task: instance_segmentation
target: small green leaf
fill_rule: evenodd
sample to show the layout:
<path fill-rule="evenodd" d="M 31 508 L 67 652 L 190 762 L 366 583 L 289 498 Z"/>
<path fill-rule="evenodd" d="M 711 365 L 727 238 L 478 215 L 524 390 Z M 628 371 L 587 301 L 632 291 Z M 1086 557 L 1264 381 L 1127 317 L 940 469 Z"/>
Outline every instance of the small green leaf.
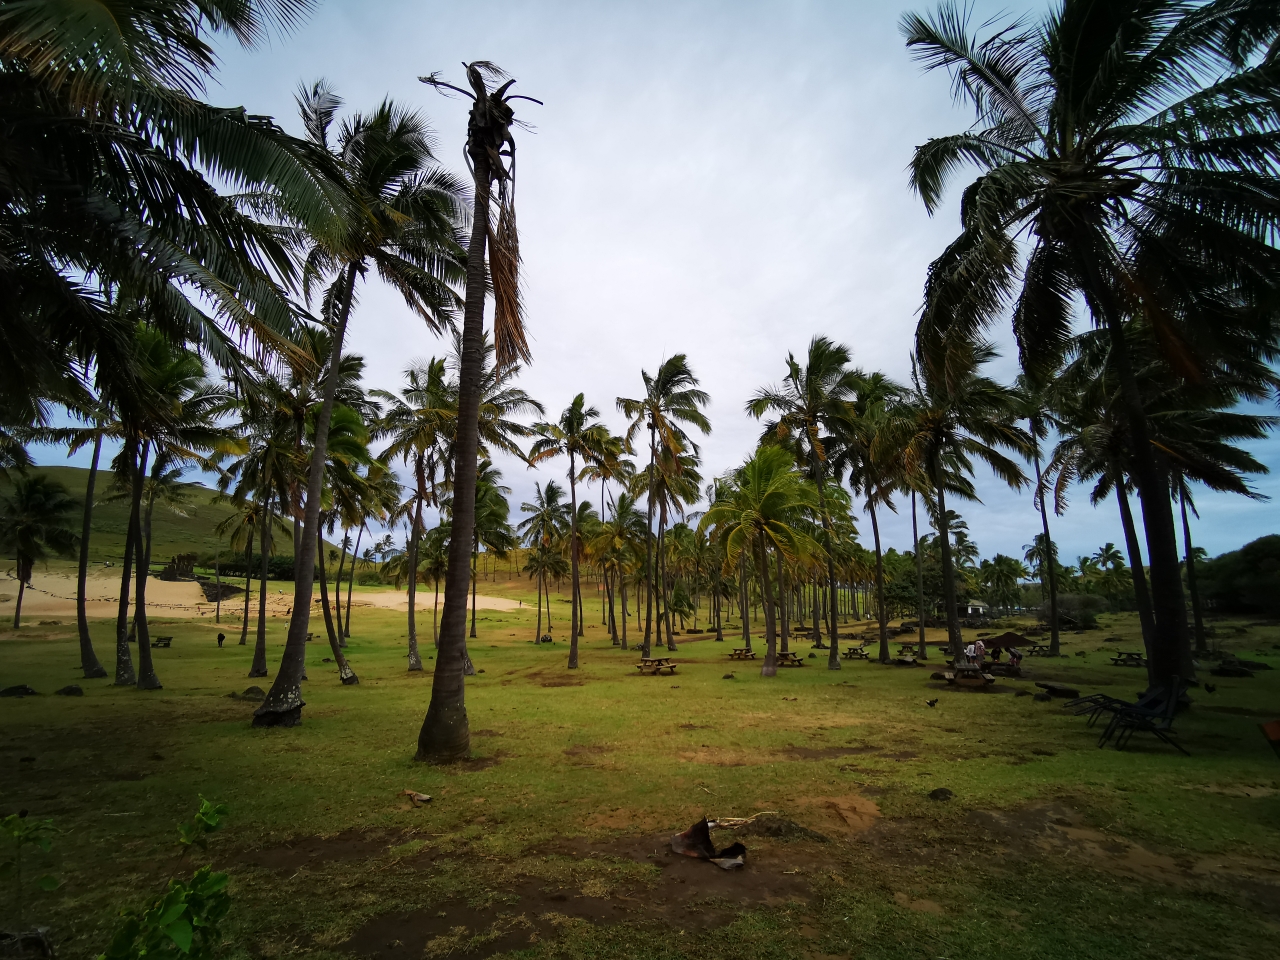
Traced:
<path fill-rule="evenodd" d="M 187 909 L 187 905 L 185 901 L 179 901 L 168 906 L 162 915 L 156 920 L 156 924 L 161 927 L 167 927 L 176 921 L 186 913 Z"/>
<path fill-rule="evenodd" d="M 184 954 L 189 953 L 192 944 L 193 932 L 191 925 L 184 919 L 179 919 L 173 923 L 166 925 L 163 930 Z"/>
<path fill-rule="evenodd" d="M 210 875 L 207 880 L 200 884 L 196 892 L 203 896 L 208 896 L 217 892 L 225 888 L 229 881 L 229 876 L 224 873 L 216 873 Z"/>
<path fill-rule="evenodd" d="M 51 875 L 43 875 L 37 882 L 38 887 L 43 891 L 50 892 L 57 889 L 60 885 L 60 881 Z"/>

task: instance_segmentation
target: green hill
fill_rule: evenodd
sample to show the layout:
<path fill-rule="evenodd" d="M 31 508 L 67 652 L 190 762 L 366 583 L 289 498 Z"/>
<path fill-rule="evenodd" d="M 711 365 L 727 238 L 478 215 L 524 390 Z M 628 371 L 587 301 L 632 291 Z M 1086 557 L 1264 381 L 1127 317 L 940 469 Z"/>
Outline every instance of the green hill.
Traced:
<path fill-rule="evenodd" d="M 156 506 L 152 522 L 152 558 L 154 564 L 162 564 L 176 554 L 195 553 L 202 556 L 227 549 L 227 541 L 215 533 L 216 526 L 234 512 L 228 504 L 213 502 L 217 492 L 197 483 L 187 484 L 191 492 L 192 503 L 183 508 L 187 516 L 182 516 L 163 506 Z M 118 562 L 122 559 L 129 511 L 127 500 L 102 501 L 111 494 L 114 477 L 109 471 L 100 471 L 97 479 L 90 540 L 90 562 L 113 561 Z M 83 500 L 89 473 L 86 468 L 42 466 L 31 470 L 62 483 L 74 496 Z M 291 539 L 276 533 L 277 554 L 292 554 Z M 0 480 L 0 489 L 7 489 L 8 484 Z M 79 519 L 73 526 L 79 532 Z"/>

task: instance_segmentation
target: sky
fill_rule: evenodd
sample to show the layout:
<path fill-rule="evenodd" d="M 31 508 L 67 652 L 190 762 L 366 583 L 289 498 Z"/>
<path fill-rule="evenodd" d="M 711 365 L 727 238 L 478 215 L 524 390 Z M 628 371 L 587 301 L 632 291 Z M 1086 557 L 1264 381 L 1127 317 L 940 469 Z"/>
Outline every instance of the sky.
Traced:
<path fill-rule="evenodd" d="M 468 101 L 444 98 L 416 80 L 431 71 L 464 86 L 462 61 L 491 59 L 518 79 L 515 90 L 545 101 L 543 107 L 520 101 L 518 115 L 535 129 L 519 132 L 517 205 L 524 262 L 523 278 L 534 359 L 519 381 L 554 417 L 581 391 L 616 433 L 624 426 L 615 398 L 641 395 L 640 369 L 652 371 L 667 357 L 682 351 L 711 397 L 712 434 L 701 441 L 706 477 L 738 465 L 754 446 L 761 426 L 743 412 L 755 389 L 781 380 L 788 351 L 801 355 L 815 333 L 848 345 L 857 366 L 905 380 L 926 268 L 958 230 L 955 197 L 931 219 L 908 187 L 906 168 L 915 145 L 968 126 L 970 115 L 952 102 L 945 74 L 924 74 L 907 53 L 897 27 L 903 11 L 931 10 L 931 4 L 859 0 L 771 2 L 620 2 L 325 0 L 304 26 L 251 52 L 222 43 L 219 79 L 207 92 L 212 103 L 275 116 L 287 129 L 300 133 L 293 96 L 299 84 L 326 77 L 352 110 L 372 109 L 386 96 L 425 112 L 437 134 L 439 161 L 461 173 Z M 368 385 L 397 390 L 407 364 L 448 350 L 389 290 L 374 280 L 362 290 L 347 345 L 365 357 Z M 958 507 L 985 557 L 998 552 L 1020 556 L 1040 526 L 1029 492 L 1013 492 L 979 467 L 979 503 Z M 1216 555 L 1280 527 L 1277 506 L 1201 491 L 1196 542 Z M 1079 488 L 1065 518 L 1051 519 L 1061 555 L 1069 559 L 1123 539 L 1114 500 L 1093 510 Z M 531 498 L 534 482 L 565 478 L 563 462 L 532 469 L 508 458 L 500 462 L 515 506 Z M 881 521 L 884 546 L 911 546 L 910 507 Z M 1010 336 L 1003 326 L 992 333 L 1004 352 L 988 372 L 1009 381 L 1017 370 Z M 1043 4 L 979 2 L 974 17 L 1036 14 Z M 1274 471 L 1280 469 L 1280 439 L 1273 437 L 1252 449 Z M 1280 496 L 1275 475 L 1257 480 L 1257 490 Z M 863 521 L 862 541 L 871 544 L 870 523 Z M 40 461 L 61 462 L 49 449 Z"/>

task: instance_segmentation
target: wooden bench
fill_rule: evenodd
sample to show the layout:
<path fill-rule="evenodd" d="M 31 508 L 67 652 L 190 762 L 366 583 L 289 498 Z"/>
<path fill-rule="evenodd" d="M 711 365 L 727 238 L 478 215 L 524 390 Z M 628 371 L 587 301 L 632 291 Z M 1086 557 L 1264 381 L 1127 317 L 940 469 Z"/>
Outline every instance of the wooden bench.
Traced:
<path fill-rule="evenodd" d="M 1026 656 L 1051 656 L 1051 649 L 1049 644 L 1032 643 L 1027 645 Z"/>
<path fill-rule="evenodd" d="M 172 636 L 157 636 L 152 641 L 151 646 L 154 648 L 170 648 L 172 644 L 173 638 Z"/>
<path fill-rule="evenodd" d="M 748 648 L 734 648 L 728 656 L 732 660 L 749 660 L 756 659 L 756 652 Z"/>
<path fill-rule="evenodd" d="M 676 671 L 676 664 L 669 658 L 642 658 L 636 665 L 641 674 L 659 675 L 664 669 L 672 676 Z"/>
<path fill-rule="evenodd" d="M 797 667 L 801 667 L 805 665 L 803 660 L 799 656 L 793 652 L 779 652 L 776 656 L 776 662 L 778 666 Z"/>
<path fill-rule="evenodd" d="M 865 648 L 866 642 L 853 646 L 849 646 L 843 651 L 841 655 L 844 659 L 851 660 L 859 659 L 866 660 L 870 658 Z"/>
<path fill-rule="evenodd" d="M 1132 651 L 1125 652 L 1119 651 L 1115 655 L 1110 658 L 1113 665 L 1122 666 L 1146 667 L 1147 663 L 1144 653 Z"/>
<path fill-rule="evenodd" d="M 944 677 L 949 684 L 984 685 L 994 684 L 995 677 L 978 669 L 975 665 L 960 665 L 950 670 L 945 672 Z"/>

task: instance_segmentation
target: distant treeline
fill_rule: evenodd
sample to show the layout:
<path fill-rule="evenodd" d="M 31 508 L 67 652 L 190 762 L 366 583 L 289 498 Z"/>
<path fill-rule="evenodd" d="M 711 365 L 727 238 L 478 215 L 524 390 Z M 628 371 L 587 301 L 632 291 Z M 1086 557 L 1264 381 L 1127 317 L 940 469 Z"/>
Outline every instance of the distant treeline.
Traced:
<path fill-rule="evenodd" d="M 294 581 L 295 562 L 293 555 L 269 557 L 267 565 L 269 580 Z M 244 556 L 232 558 L 224 554 L 218 562 L 218 571 L 223 578 L 246 577 L 246 560 Z M 211 553 L 200 557 L 196 564 L 205 570 L 213 571 L 215 567 L 215 555 Z M 261 557 L 254 557 L 249 563 L 250 572 L 255 578 L 260 576 L 262 567 Z M 327 570 L 331 584 L 337 580 L 337 569 Z M 341 574 L 344 582 L 350 579 L 351 571 L 348 566 Z M 319 580 L 319 570 L 317 566 L 313 579 Z"/>

